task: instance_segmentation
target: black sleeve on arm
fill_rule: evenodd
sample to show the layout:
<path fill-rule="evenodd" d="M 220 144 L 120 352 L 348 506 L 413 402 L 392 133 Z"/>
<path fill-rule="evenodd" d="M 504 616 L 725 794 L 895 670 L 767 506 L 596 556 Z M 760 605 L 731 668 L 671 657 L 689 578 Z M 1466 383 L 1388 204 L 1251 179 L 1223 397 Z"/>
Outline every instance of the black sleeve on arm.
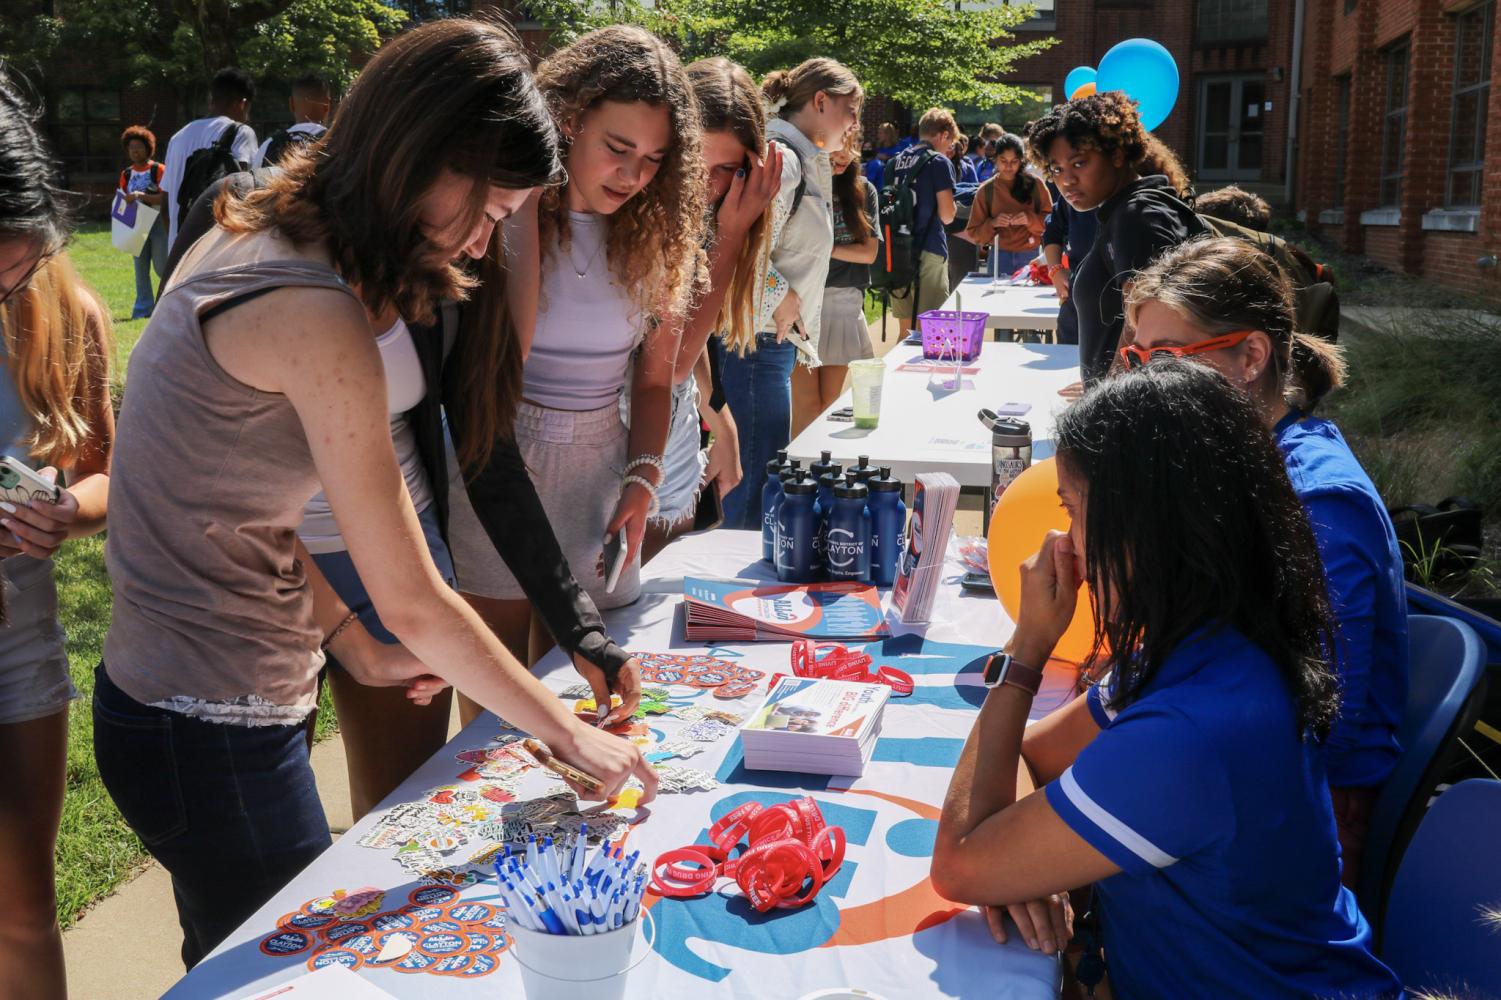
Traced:
<path fill-rule="evenodd" d="M 1068 244 L 1069 218 L 1069 211 L 1066 205 L 1058 200 L 1054 200 L 1051 211 L 1046 218 L 1042 241 L 1042 246 L 1057 245 L 1066 248 Z"/>
<path fill-rule="evenodd" d="M 505 562 L 560 647 L 571 655 L 577 653 L 604 671 L 611 680 L 630 656 L 610 639 L 595 604 L 572 575 L 515 441 L 504 438 L 497 440 L 488 462 L 476 477 L 466 482 L 468 497 L 495 550 Z M 450 405 L 445 409 L 455 440 L 462 438 L 462 407 Z"/>

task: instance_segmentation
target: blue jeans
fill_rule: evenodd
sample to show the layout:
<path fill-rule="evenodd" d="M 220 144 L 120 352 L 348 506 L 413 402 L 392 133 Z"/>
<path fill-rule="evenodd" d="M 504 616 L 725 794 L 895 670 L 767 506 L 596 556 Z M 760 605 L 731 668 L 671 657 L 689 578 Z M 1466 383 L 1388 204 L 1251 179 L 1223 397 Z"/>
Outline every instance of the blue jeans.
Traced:
<path fill-rule="evenodd" d="M 790 440 L 791 401 L 790 380 L 798 350 L 789 342 L 778 344 L 774 333 L 757 334 L 755 350 L 744 357 L 725 350 L 720 340 L 714 340 L 715 349 L 722 351 L 722 379 L 725 398 L 736 423 L 739 434 L 739 450 L 744 478 L 723 500 L 724 527 L 761 530 L 761 494 L 766 478 L 766 465 Z"/>
<path fill-rule="evenodd" d="M 1029 263 L 1039 255 L 1034 251 L 1010 251 L 1000 250 L 998 256 L 993 249 L 991 254 L 996 257 L 996 261 L 990 265 L 989 271 L 993 277 L 998 274 L 994 269 L 997 262 L 1000 268 L 999 277 L 1007 277 L 1023 266 Z"/>
<path fill-rule="evenodd" d="M 333 843 L 311 768 L 304 724 L 251 727 L 202 721 L 183 714 L 138 703 L 112 683 L 102 662 L 96 669 L 93 711 L 95 759 L 103 782 L 127 823 L 171 876 L 184 941 L 181 954 L 186 968 L 191 968 Z"/>
<path fill-rule="evenodd" d="M 399 641 L 381 622 L 365 587 L 347 550 L 313 555 L 313 560 L 328 582 L 350 611 L 358 614 L 361 622 L 372 637 L 383 643 L 394 644 Z M 418 515 L 431 556 L 441 575 L 450 588 L 456 588 L 454 567 L 449 550 L 442 536 L 436 505 L 430 504 Z M 339 666 L 331 654 L 328 659 L 329 666 Z"/>
<path fill-rule="evenodd" d="M 154 308 L 154 291 L 151 279 L 153 266 L 159 279 L 164 274 L 168 255 L 167 236 L 164 217 L 159 216 L 140 252 L 134 259 L 136 299 L 132 312 L 132 319 L 149 318 Z"/>

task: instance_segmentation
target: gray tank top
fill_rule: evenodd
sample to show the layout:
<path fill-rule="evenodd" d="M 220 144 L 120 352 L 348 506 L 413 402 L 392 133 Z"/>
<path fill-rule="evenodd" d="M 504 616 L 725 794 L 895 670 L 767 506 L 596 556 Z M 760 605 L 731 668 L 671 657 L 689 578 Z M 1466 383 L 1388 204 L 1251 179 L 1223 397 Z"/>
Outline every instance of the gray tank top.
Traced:
<path fill-rule="evenodd" d="M 249 294 L 292 285 L 350 290 L 332 268 L 307 261 L 269 260 L 203 270 L 174 282 L 157 305 L 151 321 L 132 353 L 112 461 L 106 558 L 113 586 L 113 615 L 103 653 L 110 680 L 137 701 L 218 722 L 246 725 L 297 724 L 314 706 L 322 654 L 302 565 L 295 557 L 295 534 L 305 504 L 320 488 L 301 421 L 285 396 L 259 391 L 231 377 L 213 358 L 204 339 L 200 316 L 210 309 Z"/>

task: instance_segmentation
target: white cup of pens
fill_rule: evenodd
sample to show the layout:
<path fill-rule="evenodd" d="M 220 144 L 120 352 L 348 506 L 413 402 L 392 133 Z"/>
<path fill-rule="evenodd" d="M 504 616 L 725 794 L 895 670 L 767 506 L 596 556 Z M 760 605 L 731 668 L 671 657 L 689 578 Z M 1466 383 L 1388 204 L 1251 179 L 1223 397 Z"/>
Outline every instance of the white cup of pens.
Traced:
<path fill-rule="evenodd" d="M 617 1000 L 624 996 L 627 974 L 649 954 L 654 941 L 648 940 L 643 958 L 632 960 L 641 924 L 651 918 L 641 905 L 647 879 L 637 851 L 627 854 L 606 842 L 591 850 L 588 846 L 586 825 L 570 845 L 558 846 L 550 836 L 539 843 L 533 835 L 522 852 L 508 848 L 495 865 L 500 897 L 507 910 L 507 928 L 528 1000 Z"/>

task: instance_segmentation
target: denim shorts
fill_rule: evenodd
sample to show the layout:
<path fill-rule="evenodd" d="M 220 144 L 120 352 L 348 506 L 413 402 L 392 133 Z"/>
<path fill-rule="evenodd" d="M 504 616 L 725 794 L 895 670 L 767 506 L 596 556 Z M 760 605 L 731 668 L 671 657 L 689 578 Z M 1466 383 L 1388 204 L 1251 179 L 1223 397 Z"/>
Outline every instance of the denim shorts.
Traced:
<path fill-rule="evenodd" d="M 65 709 L 79 694 L 71 681 L 62 628 L 58 620 L 58 600 L 52 561 L 17 555 L 3 561 L 5 623 L 0 626 L 0 725 L 21 723 L 52 715 Z"/>
<path fill-rule="evenodd" d="M 371 635 L 382 643 L 394 644 L 399 641 L 381 622 L 369 594 L 358 574 L 346 549 L 311 556 L 320 571 L 350 611 L 358 614 L 362 624 Z M 441 576 L 451 588 L 455 587 L 454 567 L 449 549 L 443 538 L 436 505 L 431 504 L 418 514 L 431 557 Z"/>

